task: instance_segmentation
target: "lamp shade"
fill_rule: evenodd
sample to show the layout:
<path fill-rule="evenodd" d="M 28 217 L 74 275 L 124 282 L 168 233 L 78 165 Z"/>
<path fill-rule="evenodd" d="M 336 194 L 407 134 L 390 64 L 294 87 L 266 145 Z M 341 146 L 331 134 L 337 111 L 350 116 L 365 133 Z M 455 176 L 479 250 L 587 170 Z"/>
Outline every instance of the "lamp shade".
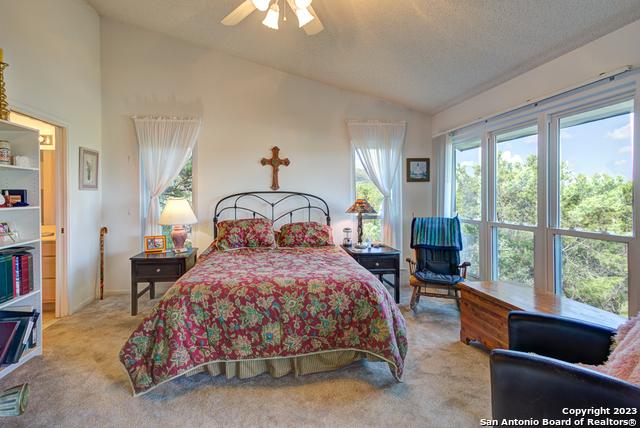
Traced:
<path fill-rule="evenodd" d="M 265 11 L 269 8 L 270 0 L 252 0 L 253 5 L 259 10 L 264 12 Z"/>
<path fill-rule="evenodd" d="M 372 214 L 376 213 L 375 209 L 370 205 L 366 199 L 356 199 L 353 205 L 348 209 L 347 209 L 346 213 L 353 213 Z"/>
<path fill-rule="evenodd" d="M 197 219 L 188 201 L 185 199 L 169 198 L 167 202 L 158 222 L 161 225 L 185 225 L 197 223 Z"/>
<path fill-rule="evenodd" d="M 262 22 L 267 27 L 275 30 L 279 30 L 279 7 L 277 2 L 270 7 L 265 18 Z"/>
<path fill-rule="evenodd" d="M 311 14 L 307 8 L 299 8 L 297 9 L 296 10 L 296 14 L 299 22 L 299 26 L 300 28 L 312 21 L 312 20 L 316 18 Z"/>

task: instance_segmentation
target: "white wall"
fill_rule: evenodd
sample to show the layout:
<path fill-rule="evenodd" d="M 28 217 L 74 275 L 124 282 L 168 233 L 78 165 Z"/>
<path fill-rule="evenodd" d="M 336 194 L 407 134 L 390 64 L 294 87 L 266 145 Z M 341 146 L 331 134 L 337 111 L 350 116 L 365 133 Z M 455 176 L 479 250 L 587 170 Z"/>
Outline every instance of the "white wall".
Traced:
<path fill-rule="evenodd" d="M 527 101 L 553 93 L 596 77 L 601 73 L 611 71 L 629 65 L 640 68 L 640 20 L 639 20 L 540 66 L 517 77 L 434 115 L 432 125 L 434 135 L 450 130 L 482 117 L 510 109 Z"/>
<path fill-rule="evenodd" d="M 69 227 L 67 231 L 69 242 L 69 269 L 68 273 L 69 307 L 72 312 L 94 299 L 98 264 L 101 192 L 97 191 L 78 191 L 78 147 L 82 146 L 100 150 L 101 146 L 101 110 L 99 18 L 94 10 L 82 0 L 0 0 L 0 45 L 4 50 L 5 61 L 11 65 L 5 73 L 9 103 L 21 110 L 64 125 L 68 127 L 68 171 Z"/>
<path fill-rule="evenodd" d="M 281 190 L 302 191 L 323 196 L 331 207 L 335 239 L 342 239 L 341 229 L 354 220 L 343 211 L 352 203 L 350 164 L 351 158 L 345 119 L 407 120 L 406 157 L 430 156 L 430 117 L 380 100 L 339 89 L 185 43 L 163 35 L 106 19 L 101 19 L 102 46 L 104 195 L 103 220 L 108 229 L 106 288 L 111 293 L 129 289 L 129 257 L 140 249 L 140 193 L 138 148 L 130 115 L 200 115 L 203 119 L 203 129 L 199 139 L 194 169 L 196 212 L 200 220 L 194 244 L 203 250 L 212 240 L 212 215 L 214 205 L 220 197 L 235 192 L 269 189 L 271 170 L 258 164 L 261 157 L 268 156 L 273 145 L 281 147 L 281 155 L 291 159 L 291 166 L 280 169 Z M 431 184 L 404 182 L 405 229 L 407 233 L 412 213 L 425 214 L 431 211 Z M 404 243 L 408 250 L 408 236 Z"/>

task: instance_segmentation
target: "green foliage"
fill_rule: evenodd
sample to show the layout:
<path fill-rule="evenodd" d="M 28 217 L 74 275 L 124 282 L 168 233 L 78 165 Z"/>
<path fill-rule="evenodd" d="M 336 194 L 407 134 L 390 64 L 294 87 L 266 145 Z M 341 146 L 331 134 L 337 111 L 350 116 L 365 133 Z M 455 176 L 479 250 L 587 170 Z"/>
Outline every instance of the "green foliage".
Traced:
<path fill-rule="evenodd" d="M 187 198 L 191 203 L 192 199 L 193 183 L 192 158 L 190 157 L 179 174 L 170 186 L 164 191 L 160 197 L 160 203 L 163 209 L 168 198 Z"/>
<path fill-rule="evenodd" d="M 161 210 L 165 207 L 166 203 L 169 198 L 185 198 L 192 203 L 193 183 L 192 157 L 190 157 L 179 174 L 169 187 L 160 195 L 159 199 Z M 170 237 L 172 226 L 162 226 L 162 234 L 166 237 L 167 249 L 173 248 L 173 244 Z M 189 234 L 190 234 L 190 226 L 185 226 Z"/>
<path fill-rule="evenodd" d="M 562 256 L 562 287 L 565 295 L 575 300 L 619 314 L 626 315 L 628 310 L 628 298 L 627 249 L 626 244 L 583 238 L 563 237 L 558 240 Z M 561 227 L 598 232 L 604 231 L 621 235 L 631 235 L 632 222 L 632 182 L 623 177 L 604 174 L 587 175 L 574 173 L 566 162 L 561 164 Z M 506 161 L 499 153 L 497 169 L 497 194 L 496 203 L 498 220 L 507 223 L 536 225 L 537 221 L 537 156 L 528 156 L 522 163 Z M 499 279 L 533 285 L 533 273 L 534 241 L 532 232 L 498 229 Z M 480 219 L 481 170 L 479 165 L 468 166 L 456 165 L 456 207 L 461 218 Z M 464 258 L 477 266 L 479 259 L 478 226 L 463 223 L 463 233 L 466 248 L 463 253 Z M 477 275 L 477 269 L 472 266 L 471 273 Z"/>
<path fill-rule="evenodd" d="M 360 168 L 356 168 L 356 197 L 366 199 L 378 214 L 370 216 L 365 216 L 363 220 L 363 240 L 368 238 L 372 241 L 382 241 L 382 225 L 380 220 L 378 217 L 382 210 L 383 195 L 369 178 L 365 171 Z M 358 239 L 356 233 L 354 233 L 354 239 Z"/>

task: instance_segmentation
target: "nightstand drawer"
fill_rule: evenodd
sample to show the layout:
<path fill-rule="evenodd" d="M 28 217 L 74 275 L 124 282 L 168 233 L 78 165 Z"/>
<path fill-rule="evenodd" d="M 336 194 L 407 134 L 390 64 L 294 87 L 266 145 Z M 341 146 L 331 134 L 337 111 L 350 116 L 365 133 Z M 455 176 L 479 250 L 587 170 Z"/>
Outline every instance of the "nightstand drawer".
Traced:
<path fill-rule="evenodd" d="M 377 257 L 373 258 L 365 257 L 361 257 L 357 259 L 360 264 L 367 269 L 371 270 L 380 269 L 395 269 L 397 266 L 397 257 Z"/>
<path fill-rule="evenodd" d="M 164 263 L 160 264 L 146 263 L 140 263 L 136 265 L 136 273 L 138 277 L 148 278 L 157 277 L 162 277 L 173 276 L 178 277 L 182 275 L 182 265 L 177 263 Z"/>

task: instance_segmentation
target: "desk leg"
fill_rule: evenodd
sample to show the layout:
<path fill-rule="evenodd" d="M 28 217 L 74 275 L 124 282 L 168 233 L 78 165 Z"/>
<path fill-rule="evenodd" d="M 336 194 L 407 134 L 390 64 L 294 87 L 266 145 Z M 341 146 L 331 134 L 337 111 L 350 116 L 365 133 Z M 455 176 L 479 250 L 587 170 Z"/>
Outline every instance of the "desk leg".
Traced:
<path fill-rule="evenodd" d="M 155 299 L 155 282 L 150 282 L 150 292 L 149 290 L 150 296 L 150 300 Z"/>
<path fill-rule="evenodd" d="M 133 280 L 132 279 L 131 288 L 131 315 L 133 316 L 137 315 L 138 305 L 137 298 L 138 300 L 138 285 L 137 281 Z"/>
<path fill-rule="evenodd" d="M 400 270 L 396 268 L 394 276 L 394 287 L 395 301 L 398 305 L 400 302 Z"/>

